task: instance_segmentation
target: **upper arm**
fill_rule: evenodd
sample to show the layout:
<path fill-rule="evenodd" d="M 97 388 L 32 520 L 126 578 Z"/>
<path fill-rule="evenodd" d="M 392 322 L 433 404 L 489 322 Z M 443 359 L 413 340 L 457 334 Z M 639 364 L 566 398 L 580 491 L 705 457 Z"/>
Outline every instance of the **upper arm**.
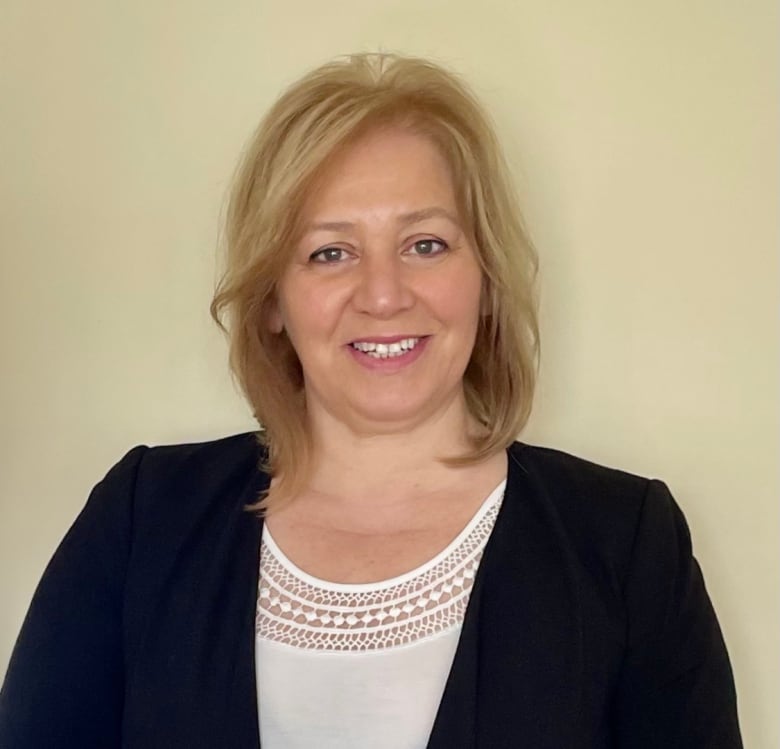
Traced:
<path fill-rule="evenodd" d="M 722 635 L 697 562 L 693 556 L 689 531 L 683 515 L 665 485 L 651 480 L 642 505 L 624 586 L 624 599 L 628 616 L 628 641 L 617 694 L 615 729 L 618 747 L 656 747 L 688 749 L 713 748 L 734 749 L 741 746 L 736 711 L 736 699 L 731 669 Z"/>
<path fill-rule="evenodd" d="M 0 748 L 78 747 L 82 748 L 119 746 L 123 697 L 122 611 L 124 583 L 132 533 L 132 506 L 138 467 L 146 448 L 137 447 L 125 456 L 93 490 L 87 503 L 51 559 L 35 593 L 13 653 L 0 697 Z"/>

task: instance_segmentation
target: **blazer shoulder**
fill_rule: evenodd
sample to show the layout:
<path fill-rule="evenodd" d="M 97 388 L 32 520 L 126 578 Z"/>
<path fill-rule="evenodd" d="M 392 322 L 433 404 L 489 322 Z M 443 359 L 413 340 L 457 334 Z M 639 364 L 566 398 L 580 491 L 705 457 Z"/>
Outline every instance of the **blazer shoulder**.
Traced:
<path fill-rule="evenodd" d="M 224 471 L 242 467 L 249 461 L 256 466 L 265 455 L 264 448 L 260 445 L 257 432 L 246 432 L 207 441 L 175 444 L 167 444 L 147 447 L 143 460 L 146 474 L 162 477 L 184 470 L 208 471 L 218 466 Z"/>
<path fill-rule="evenodd" d="M 598 464 L 577 456 L 555 449 L 516 442 L 509 449 L 510 458 L 543 485 L 550 492 L 556 495 L 586 499 L 598 510 L 601 506 L 608 513 L 642 503 L 650 482 L 655 481 L 623 470 Z"/>
<path fill-rule="evenodd" d="M 146 448 L 138 466 L 135 491 L 136 518 L 142 518 L 149 514 L 156 516 L 183 511 L 189 515 L 218 508 L 253 502 L 267 479 L 261 468 L 266 454 L 257 437 L 257 433 L 249 432 L 205 442 L 163 445 Z"/>
<path fill-rule="evenodd" d="M 686 518 L 663 482 L 599 465 L 556 450 L 515 443 L 509 449 L 512 504 L 526 511 L 514 513 L 533 530 L 536 548 L 554 552 L 565 563 L 551 569 L 566 569 L 582 609 L 587 641 L 585 650 L 597 659 L 607 643 L 620 655 L 616 686 L 611 693 L 611 726 L 619 746 L 710 747 L 741 747 L 733 677 L 723 638 L 695 557 Z M 573 614 L 566 622 L 565 638 L 575 631 Z M 544 582 L 552 587 L 556 575 L 548 573 Z"/>
<path fill-rule="evenodd" d="M 636 540 L 647 517 L 672 515 L 684 525 L 684 519 L 664 482 L 598 464 L 558 450 L 516 442 L 510 447 L 509 456 L 526 478 L 526 487 L 555 517 L 578 556 L 587 566 L 608 567 L 621 576 L 629 564 Z"/>
<path fill-rule="evenodd" d="M 660 481 L 656 477 L 645 476 L 623 469 L 594 462 L 584 457 L 554 448 L 519 442 L 514 442 L 509 452 L 530 469 L 545 474 L 549 481 L 556 478 L 564 484 L 569 484 L 585 488 L 601 489 L 609 494 L 617 490 L 624 497 L 626 492 L 643 493 L 647 488 L 648 482 Z"/>

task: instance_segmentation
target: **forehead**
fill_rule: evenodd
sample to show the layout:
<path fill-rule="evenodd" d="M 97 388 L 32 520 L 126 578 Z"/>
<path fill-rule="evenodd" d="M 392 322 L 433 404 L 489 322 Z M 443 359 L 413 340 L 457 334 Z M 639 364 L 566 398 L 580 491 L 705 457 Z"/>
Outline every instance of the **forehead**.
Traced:
<path fill-rule="evenodd" d="M 331 159 L 320 174 L 303 206 L 303 212 L 307 220 L 317 220 L 338 217 L 329 215 L 334 212 L 388 211 L 407 212 L 436 205 L 456 214 L 456 197 L 449 166 L 437 146 L 427 137 L 404 128 L 385 128 L 365 134 Z"/>

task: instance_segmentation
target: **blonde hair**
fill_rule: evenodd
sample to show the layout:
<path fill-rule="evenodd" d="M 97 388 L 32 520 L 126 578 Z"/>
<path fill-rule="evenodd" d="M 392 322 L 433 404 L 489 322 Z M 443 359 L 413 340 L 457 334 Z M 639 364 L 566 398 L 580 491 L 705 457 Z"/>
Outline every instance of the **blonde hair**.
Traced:
<path fill-rule="evenodd" d="M 308 191 L 328 161 L 370 129 L 395 124 L 428 136 L 439 148 L 450 167 L 461 217 L 470 233 L 484 276 L 483 309 L 472 355 L 464 375 L 465 400 L 472 417 L 484 427 L 468 454 L 443 458 L 447 463 L 461 465 L 476 462 L 511 444 L 530 416 L 538 353 L 538 327 L 535 295 L 536 255 L 525 230 L 503 155 L 489 119 L 469 89 L 452 73 L 425 59 L 383 53 L 350 55 L 317 68 L 290 86 L 265 115 L 249 144 L 238 167 L 225 219 L 226 268 L 211 304 L 212 316 L 229 334 L 231 367 L 262 427 L 259 440 L 269 449 L 266 468 L 277 480 L 274 496 L 289 497 L 307 481 L 313 447 L 307 430 L 301 366 L 286 333 L 273 333 L 268 323 L 277 287 L 296 241 L 302 207 Z M 267 498 L 256 506 L 268 510 Z"/>

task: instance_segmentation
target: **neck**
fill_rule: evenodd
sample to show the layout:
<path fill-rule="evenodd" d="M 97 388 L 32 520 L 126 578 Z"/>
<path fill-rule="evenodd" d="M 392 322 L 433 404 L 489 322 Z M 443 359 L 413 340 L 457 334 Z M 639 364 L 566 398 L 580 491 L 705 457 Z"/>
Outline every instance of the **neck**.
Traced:
<path fill-rule="evenodd" d="M 464 454 L 470 447 L 469 435 L 473 432 L 474 426 L 465 406 L 465 402 L 461 396 L 439 414 L 418 424 L 396 425 L 371 429 L 355 427 L 322 412 L 310 413 L 314 450 L 313 470 L 311 487 L 314 491 L 343 496 L 382 496 L 389 490 L 395 497 L 442 488 L 442 483 L 462 469 L 454 468 L 442 463 L 442 458 L 453 457 Z"/>

